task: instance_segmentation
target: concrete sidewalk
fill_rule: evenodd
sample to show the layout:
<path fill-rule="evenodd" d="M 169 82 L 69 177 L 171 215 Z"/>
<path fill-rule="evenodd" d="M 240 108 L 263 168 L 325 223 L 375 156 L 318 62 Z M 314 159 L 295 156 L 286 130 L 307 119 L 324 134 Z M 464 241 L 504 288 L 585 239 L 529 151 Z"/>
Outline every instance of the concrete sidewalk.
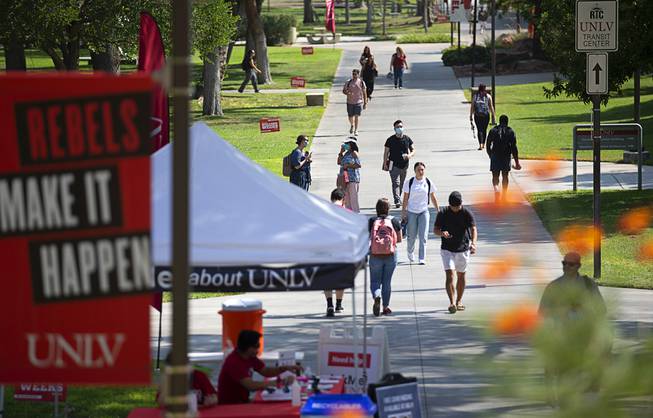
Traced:
<path fill-rule="evenodd" d="M 523 355 L 525 346 L 520 342 L 489 339 L 481 332 L 491 315 L 517 301 L 538 302 L 543 283 L 560 275 L 560 252 L 530 206 L 523 203 L 507 216 L 493 216 L 478 209 L 483 193 L 491 191 L 489 165 L 485 153 L 478 150 L 469 128 L 468 108 L 458 82 L 451 70 L 441 64 L 439 51 L 432 45 L 405 45 L 410 69 L 405 76 L 405 89 L 396 91 L 389 80 L 378 78 L 372 102 L 361 118 L 359 140 L 362 163 L 360 194 L 361 207 L 366 214 L 372 214 L 377 198 L 391 195 L 389 177 L 381 168 L 383 144 L 391 133 L 394 119 L 403 119 L 408 135 L 414 140 L 417 152 L 412 162 L 426 162 L 428 176 L 436 187 L 439 201 L 444 205 L 451 190 L 461 190 L 465 204 L 476 214 L 479 231 L 479 249 L 468 270 L 468 286 L 465 294 L 466 312 L 449 315 L 439 251 L 439 239 L 429 234 L 426 266 L 410 265 L 407 261 L 404 243 L 399 246 L 399 264 L 394 274 L 391 307 L 395 313 L 390 317 L 368 317 L 368 325 L 385 325 L 389 339 L 392 370 L 418 377 L 427 395 L 422 405 L 431 417 L 483 417 L 491 415 L 522 417 L 537 411 L 548 411 L 544 405 L 523 405 L 490 398 L 483 390 L 496 382 L 477 367 L 463 367 L 462 362 L 478 362 Z M 305 362 L 315 371 L 319 329 L 322 324 L 351 325 L 352 298 L 349 291 L 345 301 L 345 314 L 333 319 L 325 318 L 324 296 L 317 292 L 302 293 L 264 293 L 247 295 L 261 300 L 265 310 L 265 350 L 292 348 L 306 352 Z M 364 44 L 341 44 L 344 53 L 329 100 L 312 145 L 314 159 L 312 192 L 326 199 L 334 187 L 338 168 L 335 163 L 339 147 L 349 130 L 341 87 L 356 64 Z M 653 327 L 649 290 L 601 289 L 608 300 L 619 300 L 615 314 L 622 329 L 631 337 Z M 220 298 L 190 301 L 190 351 L 219 351 L 221 328 L 218 312 L 221 302 Z M 484 269 L 494 260 L 519 263 L 508 280 L 487 283 L 480 278 Z M 382 75 L 394 49 L 394 42 L 372 44 Z M 164 354 L 170 343 L 170 304 L 164 307 Z M 363 301 L 363 275 L 357 279 L 356 303 L 359 316 Z M 159 315 L 152 315 L 152 331 L 156 335 Z"/>

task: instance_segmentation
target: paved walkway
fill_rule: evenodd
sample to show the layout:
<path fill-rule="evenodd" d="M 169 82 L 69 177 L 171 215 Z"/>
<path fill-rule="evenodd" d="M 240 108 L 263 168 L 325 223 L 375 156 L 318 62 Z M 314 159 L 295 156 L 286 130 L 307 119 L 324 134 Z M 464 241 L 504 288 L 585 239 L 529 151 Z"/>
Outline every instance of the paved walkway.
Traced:
<path fill-rule="evenodd" d="M 428 245 L 426 267 L 407 264 L 404 244 L 400 245 L 399 263 L 393 279 L 392 308 L 396 314 L 387 318 L 369 318 L 369 325 L 385 325 L 389 337 L 392 369 L 408 375 L 417 376 L 426 389 L 425 405 L 431 417 L 481 417 L 493 415 L 522 417 L 546 408 L 541 405 L 521 405 L 493 399 L 482 391 L 494 381 L 475 367 L 464 367 L 460 361 L 503 358 L 519 354 L 524 347 L 517 343 L 492 340 L 482 335 L 482 323 L 496 311 L 518 301 L 538 302 L 542 282 L 558 276 L 560 271 L 560 252 L 530 206 L 522 205 L 508 218 L 494 218 L 478 210 L 482 193 L 491 191 L 487 157 L 479 151 L 469 131 L 468 108 L 458 82 L 451 70 L 442 65 L 438 48 L 431 45 L 406 45 L 410 66 L 403 90 L 394 90 L 388 80 L 379 77 L 371 105 L 362 117 L 359 133 L 362 163 L 361 206 L 366 214 L 371 214 L 377 198 L 390 195 L 388 174 L 380 170 L 384 141 L 392 132 L 392 121 L 401 118 L 416 145 L 415 161 L 426 162 L 428 176 L 436 186 L 439 201 L 444 205 L 450 190 L 461 190 L 466 205 L 476 213 L 479 231 L 479 249 L 468 271 L 468 289 L 465 295 L 467 311 L 453 315 L 447 313 L 447 301 L 439 255 L 439 242 L 431 233 Z M 324 318 L 324 300 L 322 294 L 316 293 L 265 293 L 248 295 L 262 300 L 265 310 L 265 350 L 292 348 L 305 351 L 307 363 L 314 371 L 319 328 L 321 324 L 347 325 L 351 323 L 351 294 L 345 300 L 346 315 L 330 320 Z M 340 143 L 346 136 L 348 128 L 341 86 L 357 63 L 363 44 L 343 44 L 344 52 L 328 104 L 313 143 L 314 162 L 312 192 L 326 199 L 334 186 L 337 169 L 335 162 Z M 190 301 L 190 351 L 218 351 L 220 346 L 220 298 Z M 604 295 L 611 301 L 627 302 L 616 305 L 615 315 L 627 336 L 637 335 L 638 330 L 653 328 L 653 314 L 650 309 L 651 291 L 603 289 Z M 489 262 L 507 256 L 521 262 L 510 279 L 502 282 L 484 282 L 479 277 Z M 373 52 L 381 63 L 388 62 L 395 45 L 387 42 L 373 44 Z M 164 316 L 164 354 L 169 345 L 170 306 L 166 304 Z M 359 311 L 363 301 L 362 275 L 357 281 L 356 300 Z M 157 328 L 157 315 L 152 318 L 153 336 Z M 421 346 L 423 370 L 420 366 L 418 350 Z"/>

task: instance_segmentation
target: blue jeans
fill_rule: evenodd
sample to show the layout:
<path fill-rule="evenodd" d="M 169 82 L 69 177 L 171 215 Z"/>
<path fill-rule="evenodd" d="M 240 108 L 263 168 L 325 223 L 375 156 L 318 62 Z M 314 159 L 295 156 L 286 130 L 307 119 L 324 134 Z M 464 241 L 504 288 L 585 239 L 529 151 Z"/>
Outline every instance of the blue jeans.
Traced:
<path fill-rule="evenodd" d="M 407 250 L 408 254 L 414 254 L 415 242 L 419 235 L 419 260 L 425 260 L 425 254 L 428 234 L 429 218 L 429 211 L 427 210 L 418 214 L 410 212 L 407 212 Z"/>
<path fill-rule="evenodd" d="M 397 263 L 396 251 L 392 256 L 380 257 L 371 255 L 369 259 L 370 273 L 370 288 L 373 298 L 377 296 L 380 291 L 384 308 L 389 306 L 391 291 L 391 279 Z"/>
<path fill-rule="evenodd" d="M 393 68 L 394 80 L 394 86 L 397 87 L 397 86 L 402 87 L 403 81 L 403 77 L 404 69 L 403 67 L 401 68 Z"/>

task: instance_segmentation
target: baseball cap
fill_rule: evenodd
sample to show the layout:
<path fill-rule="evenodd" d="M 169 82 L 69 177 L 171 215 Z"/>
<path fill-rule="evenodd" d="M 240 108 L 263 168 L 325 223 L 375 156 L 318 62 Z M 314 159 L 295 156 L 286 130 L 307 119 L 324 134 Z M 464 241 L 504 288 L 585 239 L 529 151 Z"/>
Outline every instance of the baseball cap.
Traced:
<path fill-rule="evenodd" d="M 457 191 L 453 191 L 449 196 L 448 201 L 449 201 L 449 205 L 454 206 L 460 206 L 462 203 L 462 198 L 461 193 Z"/>

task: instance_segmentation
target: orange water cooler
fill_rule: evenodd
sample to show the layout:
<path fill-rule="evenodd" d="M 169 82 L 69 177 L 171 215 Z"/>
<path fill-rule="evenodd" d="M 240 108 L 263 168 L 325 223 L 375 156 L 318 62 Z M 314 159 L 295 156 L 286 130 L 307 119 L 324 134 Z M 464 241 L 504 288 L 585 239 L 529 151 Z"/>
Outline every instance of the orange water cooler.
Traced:
<path fill-rule="evenodd" d="M 253 330 L 258 332 L 262 335 L 264 334 L 263 323 L 263 316 L 266 311 L 262 309 L 262 302 L 258 300 L 249 298 L 241 299 L 230 299 L 223 301 L 222 308 L 218 313 L 222 316 L 222 350 L 228 352 L 237 346 L 237 342 L 239 334 L 242 330 Z M 261 336 L 259 355 L 263 354 L 264 344 L 264 338 Z"/>

